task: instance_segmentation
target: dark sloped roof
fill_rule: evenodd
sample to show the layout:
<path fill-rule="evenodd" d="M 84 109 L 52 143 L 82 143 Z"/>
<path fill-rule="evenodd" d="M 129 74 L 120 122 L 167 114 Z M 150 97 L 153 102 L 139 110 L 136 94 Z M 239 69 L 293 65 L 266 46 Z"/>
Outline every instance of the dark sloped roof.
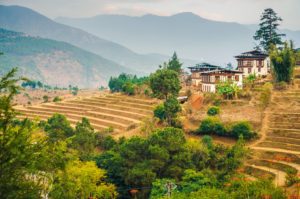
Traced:
<path fill-rule="evenodd" d="M 210 69 L 208 70 L 212 69 L 214 69 L 223 68 L 220 66 L 218 66 L 210 64 L 205 62 L 204 62 L 202 63 L 196 64 L 195 66 L 189 67 L 187 68 L 192 69 Z"/>
<path fill-rule="evenodd" d="M 243 72 L 236 70 L 231 70 L 223 68 L 219 68 L 221 69 L 212 70 L 208 71 L 200 72 L 202 74 L 206 74 L 218 72 L 233 73 L 243 73 Z"/>
<path fill-rule="evenodd" d="M 254 51 L 250 51 L 242 53 L 239 55 L 235 56 L 235 58 L 264 58 L 268 57 L 268 54 L 264 52 L 257 50 L 252 50 Z"/>

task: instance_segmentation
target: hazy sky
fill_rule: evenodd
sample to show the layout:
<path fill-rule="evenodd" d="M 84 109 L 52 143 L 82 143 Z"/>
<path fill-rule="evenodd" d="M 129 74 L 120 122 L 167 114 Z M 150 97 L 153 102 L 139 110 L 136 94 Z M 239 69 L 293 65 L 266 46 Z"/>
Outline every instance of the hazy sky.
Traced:
<path fill-rule="evenodd" d="M 147 14 L 170 15 L 181 12 L 192 12 L 206 18 L 222 21 L 232 21 L 242 23 L 258 23 L 260 15 L 264 8 L 271 7 L 285 20 L 282 23 L 282 28 L 287 28 L 295 30 L 300 30 L 300 0 L 0 0 L 0 4 L 11 5 L 20 5 L 31 8 L 51 18 L 54 18 L 59 16 L 70 17 L 88 17 L 100 14 L 114 14 L 139 15 Z"/>

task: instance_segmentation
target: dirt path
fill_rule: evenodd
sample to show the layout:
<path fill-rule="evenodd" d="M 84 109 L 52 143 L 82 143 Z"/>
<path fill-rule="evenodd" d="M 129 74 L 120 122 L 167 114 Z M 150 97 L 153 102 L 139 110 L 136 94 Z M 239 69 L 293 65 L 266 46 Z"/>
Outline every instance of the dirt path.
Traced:
<path fill-rule="evenodd" d="M 270 172 L 274 174 L 275 175 L 275 179 L 273 180 L 276 186 L 285 186 L 286 174 L 285 172 L 271 168 L 263 166 L 259 166 L 252 164 L 251 167 L 267 171 L 268 172 Z"/>

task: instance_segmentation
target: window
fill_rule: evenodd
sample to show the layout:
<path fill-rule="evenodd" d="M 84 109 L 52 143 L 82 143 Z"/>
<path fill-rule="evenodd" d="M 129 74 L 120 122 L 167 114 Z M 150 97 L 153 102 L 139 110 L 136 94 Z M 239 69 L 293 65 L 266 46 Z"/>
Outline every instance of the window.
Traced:
<path fill-rule="evenodd" d="M 248 73 L 250 74 L 252 72 L 251 68 L 248 68 Z"/>
<path fill-rule="evenodd" d="M 235 81 L 239 81 L 239 75 L 235 75 Z"/>
<path fill-rule="evenodd" d="M 261 72 L 261 67 L 259 66 L 258 68 L 258 72 Z"/>
<path fill-rule="evenodd" d="M 218 83 L 219 83 L 220 79 L 220 76 L 215 76 L 215 82 Z"/>

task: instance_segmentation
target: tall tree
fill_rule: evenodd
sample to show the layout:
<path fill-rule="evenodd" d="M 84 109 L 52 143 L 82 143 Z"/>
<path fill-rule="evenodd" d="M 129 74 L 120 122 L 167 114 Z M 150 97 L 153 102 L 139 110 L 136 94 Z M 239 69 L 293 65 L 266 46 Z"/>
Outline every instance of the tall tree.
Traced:
<path fill-rule="evenodd" d="M 285 43 L 284 48 L 282 49 L 277 49 L 274 45 L 271 49 L 271 55 L 270 55 L 274 73 L 275 81 L 279 82 L 283 81 L 289 83 L 291 80 L 293 75 L 293 71 L 295 64 L 296 58 L 296 54 L 292 46 L 292 43 Z"/>
<path fill-rule="evenodd" d="M 261 23 L 259 24 L 259 28 L 256 32 L 254 36 L 254 39 L 260 42 L 260 44 L 264 50 L 268 51 L 269 49 L 270 51 L 271 44 L 275 45 L 279 45 L 283 44 L 282 39 L 282 37 L 286 35 L 278 33 L 278 30 L 279 22 L 282 21 L 282 17 L 281 19 L 274 10 L 270 8 L 266 8 L 268 9 L 265 9 L 260 19 Z"/>
<path fill-rule="evenodd" d="M 178 96 L 181 86 L 180 85 L 180 81 L 178 75 L 178 73 L 172 70 L 166 69 L 159 69 L 154 73 L 150 75 L 150 86 L 154 95 L 159 98 L 163 98 L 166 100 L 171 96 Z"/>
<path fill-rule="evenodd" d="M 179 58 L 178 60 L 177 54 L 178 53 L 174 52 L 172 57 L 171 60 L 170 59 L 167 65 L 167 68 L 171 70 L 173 70 L 179 73 L 181 72 L 182 63 L 180 63 Z"/>

